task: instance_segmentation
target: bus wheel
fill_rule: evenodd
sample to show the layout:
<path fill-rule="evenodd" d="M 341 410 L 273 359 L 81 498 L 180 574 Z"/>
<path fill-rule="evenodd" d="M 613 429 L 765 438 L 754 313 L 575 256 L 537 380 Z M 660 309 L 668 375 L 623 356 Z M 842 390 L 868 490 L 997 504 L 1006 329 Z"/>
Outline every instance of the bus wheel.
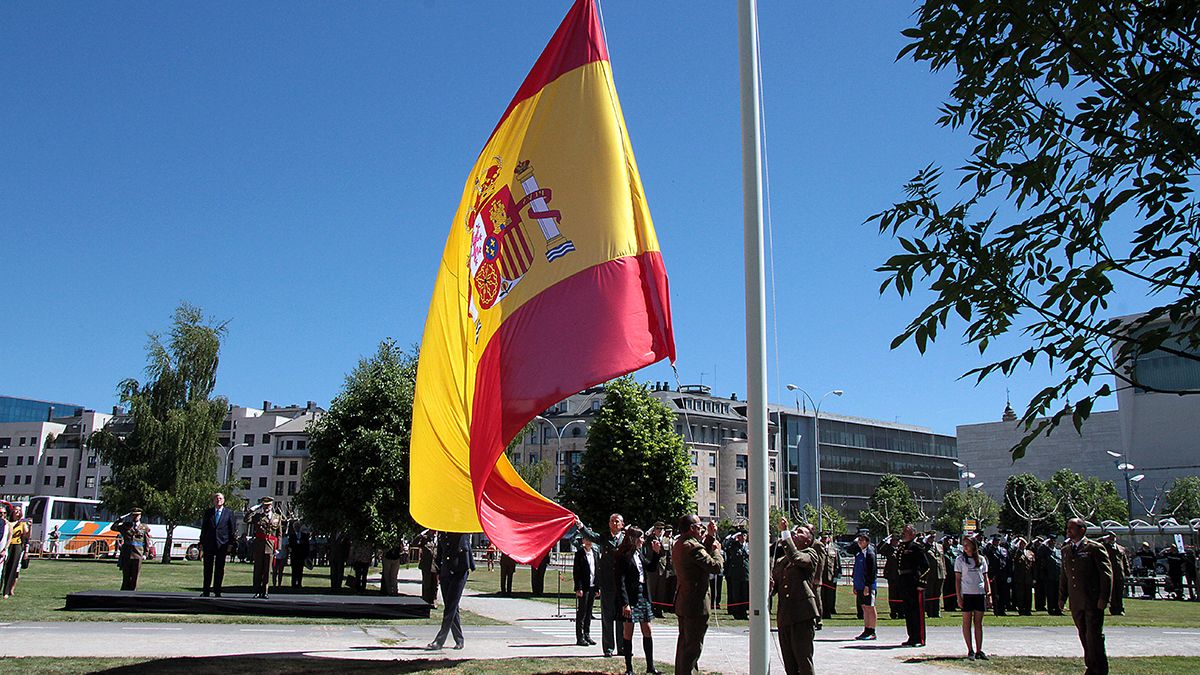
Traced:
<path fill-rule="evenodd" d="M 201 555 L 200 549 L 197 544 L 191 544 L 186 550 L 185 556 L 187 561 L 196 561 L 200 559 Z"/>

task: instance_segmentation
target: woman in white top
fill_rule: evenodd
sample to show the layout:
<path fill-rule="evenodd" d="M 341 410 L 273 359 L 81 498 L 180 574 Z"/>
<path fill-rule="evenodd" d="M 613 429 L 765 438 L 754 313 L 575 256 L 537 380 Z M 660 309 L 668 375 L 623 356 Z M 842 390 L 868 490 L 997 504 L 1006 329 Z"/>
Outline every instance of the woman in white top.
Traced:
<path fill-rule="evenodd" d="M 986 557 L 979 554 L 977 539 L 973 537 L 964 537 L 962 553 L 956 558 L 954 565 L 958 603 L 962 610 L 962 632 L 968 651 L 968 660 L 980 659 L 984 660 L 988 658 L 982 649 L 983 631 L 983 618 L 991 593 L 990 584 L 987 574 L 988 567 Z M 972 645 L 971 630 L 972 622 L 974 626 L 974 648 Z"/>

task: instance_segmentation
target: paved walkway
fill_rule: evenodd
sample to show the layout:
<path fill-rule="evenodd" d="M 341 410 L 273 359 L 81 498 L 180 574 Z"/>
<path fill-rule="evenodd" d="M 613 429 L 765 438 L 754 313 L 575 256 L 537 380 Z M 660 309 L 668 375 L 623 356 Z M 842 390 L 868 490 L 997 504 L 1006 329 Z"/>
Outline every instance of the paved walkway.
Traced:
<path fill-rule="evenodd" d="M 599 647 L 582 648 L 575 645 L 573 621 L 555 617 L 555 604 L 471 594 L 463 599 L 464 609 L 502 621 L 505 625 L 464 627 L 467 646 L 461 651 L 426 652 L 423 648 L 436 633 L 436 626 L 281 625 L 85 622 L 13 622 L 1 625 L 7 638 L 0 643 L 0 656 L 128 656 L 130 642 L 138 643 L 137 654 L 150 657 L 215 656 L 246 654 L 284 654 L 323 658 L 391 660 L 420 658 L 475 659 L 566 656 L 595 658 L 597 670 L 623 671 L 623 659 L 602 657 Z M 818 633 L 815 659 L 822 670 L 847 667 L 864 674 L 906 672 L 929 667 L 928 661 L 961 658 L 964 648 L 958 628 L 931 628 L 928 648 L 906 649 L 897 646 L 904 638 L 902 628 L 883 628 L 878 642 L 854 642 L 858 627 L 832 627 Z M 1077 656 L 1082 654 L 1074 630 L 1064 627 L 986 628 L 985 650 L 996 655 Z M 1109 654 L 1115 656 L 1162 655 L 1200 655 L 1200 626 L 1196 629 L 1146 628 L 1110 628 L 1107 632 Z M 706 671 L 734 674 L 748 673 L 748 629 L 713 626 L 710 630 L 701 664 Z M 663 664 L 673 661 L 677 628 L 661 623 L 654 626 L 656 656 Z M 774 634 L 772 638 L 772 672 L 783 673 Z M 639 672 L 644 670 L 639 640 L 634 640 Z"/>

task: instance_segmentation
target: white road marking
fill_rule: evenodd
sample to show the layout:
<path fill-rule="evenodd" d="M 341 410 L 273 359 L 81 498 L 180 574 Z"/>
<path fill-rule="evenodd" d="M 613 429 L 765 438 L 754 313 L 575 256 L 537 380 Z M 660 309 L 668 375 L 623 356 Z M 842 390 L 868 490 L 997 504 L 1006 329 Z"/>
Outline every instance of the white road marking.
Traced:
<path fill-rule="evenodd" d="M 1171 631 L 1164 631 L 1164 634 L 1171 635 L 1187 635 L 1200 636 L 1200 632 L 1193 632 Z"/>
<path fill-rule="evenodd" d="M 132 630 L 155 631 L 180 631 L 184 629 L 181 627 L 122 627 L 121 630 Z"/>
<path fill-rule="evenodd" d="M 258 632 L 281 633 L 292 633 L 296 631 L 293 629 L 258 629 L 254 628 L 248 629 L 242 628 L 244 629 L 238 629 L 242 632 Z"/>

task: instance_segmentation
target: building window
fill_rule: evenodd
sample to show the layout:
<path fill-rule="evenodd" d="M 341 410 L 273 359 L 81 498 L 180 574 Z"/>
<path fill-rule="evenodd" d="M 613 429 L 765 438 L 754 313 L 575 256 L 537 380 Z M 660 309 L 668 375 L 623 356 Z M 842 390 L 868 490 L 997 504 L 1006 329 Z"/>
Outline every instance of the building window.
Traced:
<path fill-rule="evenodd" d="M 29 466 L 33 466 L 35 464 L 35 460 L 34 456 L 28 456 L 27 459 L 27 463 Z"/>
<path fill-rule="evenodd" d="M 744 454 L 736 454 L 736 468 L 741 469 L 746 469 L 748 466 L 748 455 Z"/>
<path fill-rule="evenodd" d="M 26 444 L 26 438 L 24 437 L 19 437 L 19 446 L 25 446 Z"/>
<path fill-rule="evenodd" d="M 577 438 L 582 434 L 582 430 L 579 426 L 575 426 L 572 430 L 572 436 Z"/>
<path fill-rule="evenodd" d="M 601 400 L 593 400 L 591 404 L 591 411 L 599 411 L 601 407 Z"/>
<path fill-rule="evenodd" d="M 98 458 L 96 454 L 90 454 L 87 459 L 87 468 L 92 469 L 96 468 L 98 462 Z"/>
<path fill-rule="evenodd" d="M 259 477 L 258 482 L 258 488 L 267 488 L 268 479 L 264 476 L 265 477 Z"/>
<path fill-rule="evenodd" d="M 772 458 L 772 459 L 769 460 L 769 470 L 772 472 L 776 471 L 776 460 Z"/>
<path fill-rule="evenodd" d="M 520 463 L 522 458 L 522 453 L 513 453 L 511 463 L 515 465 Z"/>
<path fill-rule="evenodd" d="M 717 488 L 716 482 L 716 478 L 709 477 L 709 492 L 715 492 Z"/>
<path fill-rule="evenodd" d="M 55 482 L 55 487 L 61 488 L 65 486 L 65 476 L 57 476 Z"/>
<path fill-rule="evenodd" d="M 692 466 L 698 466 L 698 452 L 693 450 L 690 454 L 690 461 Z"/>
<path fill-rule="evenodd" d="M 736 506 L 736 511 L 738 516 L 743 517 L 748 517 L 748 505 L 744 503 L 738 503 Z"/>
<path fill-rule="evenodd" d="M 740 478 L 736 480 L 736 492 L 739 494 L 745 494 L 747 491 L 747 480 Z"/>
<path fill-rule="evenodd" d="M 288 481 L 288 490 L 287 495 L 295 495 L 297 490 L 297 481 Z"/>
<path fill-rule="evenodd" d="M 298 471 L 299 463 L 297 460 L 294 460 L 289 463 L 289 475 L 294 475 L 292 476 L 298 475 Z"/>
<path fill-rule="evenodd" d="M 11 437 L 0 437 L 0 448 L 7 448 L 11 447 Z"/>
<path fill-rule="evenodd" d="M 253 456 L 249 455 L 244 455 L 242 458 L 242 469 L 248 469 L 253 467 Z"/>
<path fill-rule="evenodd" d="M 532 452 L 528 454 L 528 464 L 534 464 L 538 463 L 539 459 L 539 454 Z"/>
<path fill-rule="evenodd" d="M 694 489 L 698 489 L 698 477 L 694 475 L 690 477 L 693 484 Z"/>
<path fill-rule="evenodd" d="M 711 451 L 708 458 L 710 467 L 714 467 L 717 466 L 717 453 Z"/>
<path fill-rule="evenodd" d="M 262 434 L 261 437 L 261 444 L 264 445 L 269 445 L 270 439 L 270 435 L 268 434 Z"/>
<path fill-rule="evenodd" d="M 248 447 L 254 447 L 255 443 L 256 434 L 248 433 L 244 435 L 244 445 Z"/>
<path fill-rule="evenodd" d="M 776 485 L 775 481 L 771 481 L 770 484 L 770 494 L 775 496 L 776 492 Z"/>
<path fill-rule="evenodd" d="M 17 460 L 16 464 L 19 466 L 24 464 L 24 456 L 17 456 Z"/>
<path fill-rule="evenodd" d="M 45 465 L 48 467 L 53 466 L 54 461 L 52 456 L 46 456 L 45 461 Z"/>
<path fill-rule="evenodd" d="M 299 450 L 305 450 L 306 448 L 306 441 L 304 440 L 297 440 L 296 443 L 296 449 Z"/>
<path fill-rule="evenodd" d="M 716 517 L 717 513 L 717 505 L 713 502 L 709 502 L 709 517 Z"/>
<path fill-rule="evenodd" d="M 283 481 L 275 481 L 275 496 L 283 496 L 284 485 Z"/>
<path fill-rule="evenodd" d="M 86 489 L 91 489 L 95 488 L 95 476 L 86 476 L 84 485 Z"/>
<path fill-rule="evenodd" d="M 8 457 L 0 457 L 0 468 L 9 466 L 8 465 Z"/>
<path fill-rule="evenodd" d="M 286 462 L 282 460 L 277 461 L 277 466 L 276 475 L 284 475 L 286 472 Z"/>
<path fill-rule="evenodd" d="M 292 450 L 294 446 L 294 442 L 292 440 L 288 440 L 286 441 L 285 442 L 285 450 Z"/>
<path fill-rule="evenodd" d="M 43 477 L 43 485 L 45 486 L 49 486 L 51 478 L 48 475 Z"/>
<path fill-rule="evenodd" d="M 267 466 L 269 463 L 269 455 L 264 454 L 260 456 L 260 466 Z"/>

